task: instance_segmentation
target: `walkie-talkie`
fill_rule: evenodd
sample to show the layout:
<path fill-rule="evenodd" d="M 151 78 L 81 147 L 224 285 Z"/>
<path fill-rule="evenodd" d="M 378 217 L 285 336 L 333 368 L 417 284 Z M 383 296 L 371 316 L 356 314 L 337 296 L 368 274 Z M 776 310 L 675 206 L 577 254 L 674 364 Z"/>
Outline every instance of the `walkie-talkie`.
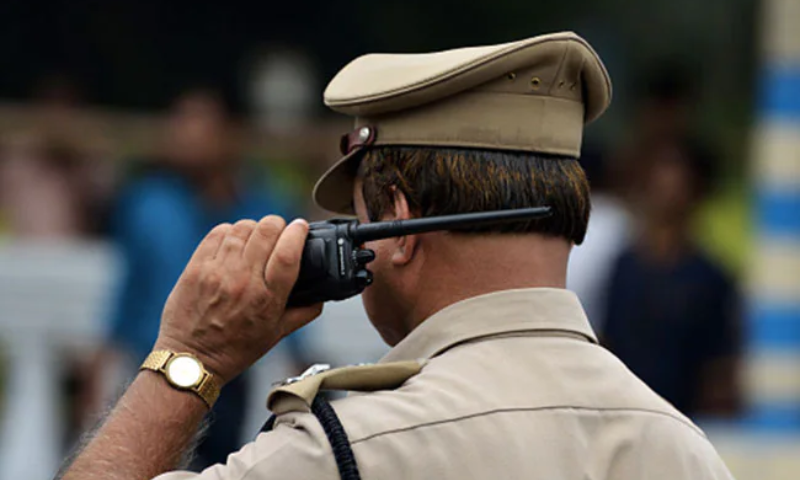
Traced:
<path fill-rule="evenodd" d="M 287 306 L 300 306 L 333 300 L 343 300 L 359 294 L 372 283 L 372 274 L 365 266 L 376 258 L 372 250 L 363 248 L 363 242 L 414 234 L 499 223 L 527 221 L 549 216 L 552 210 L 547 206 L 439 216 L 405 220 L 359 224 L 357 220 L 339 219 L 311 223 L 302 258 L 299 277 L 289 297 Z"/>

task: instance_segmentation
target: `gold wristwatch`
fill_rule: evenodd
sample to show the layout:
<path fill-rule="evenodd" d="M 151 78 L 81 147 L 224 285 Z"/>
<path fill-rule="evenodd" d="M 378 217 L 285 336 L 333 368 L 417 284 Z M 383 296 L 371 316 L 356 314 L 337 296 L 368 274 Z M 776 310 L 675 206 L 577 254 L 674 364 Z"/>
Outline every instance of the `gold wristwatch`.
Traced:
<path fill-rule="evenodd" d="M 187 353 L 178 353 L 167 350 L 155 350 L 149 354 L 141 366 L 140 370 L 146 369 L 161 373 L 165 376 L 170 385 L 178 389 L 192 392 L 198 395 L 211 408 L 219 396 L 220 392 L 220 387 L 214 375 L 207 371 L 201 362 L 194 355 Z"/>

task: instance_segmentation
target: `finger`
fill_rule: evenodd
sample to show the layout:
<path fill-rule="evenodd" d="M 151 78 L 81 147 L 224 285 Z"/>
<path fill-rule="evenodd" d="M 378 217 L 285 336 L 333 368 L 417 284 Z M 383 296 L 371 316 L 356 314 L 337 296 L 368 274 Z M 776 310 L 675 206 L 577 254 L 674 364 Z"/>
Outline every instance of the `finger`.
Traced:
<path fill-rule="evenodd" d="M 298 276 L 303 249 L 309 226 L 305 220 L 298 219 L 292 222 L 281 234 L 267 263 L 264 276 L 267 287 L 280 301 L 285 302 Z"/>
<path fill-rule="evenodd" d="M 240 220 L 233 225 L 226 234 L 220 245 L 215 258 L 225 261 L 235 258 L 239 258 L 241 256 L 244 246 L 255 228 L 256 222 L 252 220 Z"/>
<path fill-rule="evenodd" d="M 246 244 L 243 255 L 245 260 L 258 275 L 263 275 L 268 260 L 282 231 L 286 228 L 286 223 L 281 217 L 274 215 L 270 215 L 261 219 L 258 223 Z"/>
<path fill-rule="evenodd" d="M 319 303 L 313 305 L 301 307 L 296 307 L 286 310 L 281 320 L 281 324 L 284 332 L 284 337 L 303 327 L 315 319 L 321 314 L 323 307 L 323 303 Z"/>
<path fill-rule="evenodd" d="M 204 261 L 213 259 L 219 247 L 227 233 L 232 227 L 232 225 L 228 223 L 223 223 L 216 226 L 205 236 L 196 249 L 191 258 L 190 263 Z"/>

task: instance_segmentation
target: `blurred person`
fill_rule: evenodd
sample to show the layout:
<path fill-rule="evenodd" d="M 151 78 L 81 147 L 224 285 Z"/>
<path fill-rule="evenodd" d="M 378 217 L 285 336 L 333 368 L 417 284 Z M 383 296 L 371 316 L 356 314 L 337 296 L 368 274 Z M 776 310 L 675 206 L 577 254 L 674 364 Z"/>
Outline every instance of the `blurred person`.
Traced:
<path fill-rule="evenodd" d="M 0 141 L 0 212 L 9 233 L 26 238 L 72 239 L 107 234 L 108 206 L 116 176 L 113 164 L 108 161 L 108 148 L 96 125 L 91 122 L 83 109 L 83 98 L 77 80 L 65 74 L 53 73 L 41 77 L 32 91 L 28 110 L 33 113 L 31 130 L 8 135 Z"/>
<path fill-rule="evenodd" d="M 633 96 L 636 100 L 635 107 L 631 113 L 625 136 L 609 157 L 615 168 L 615 193 L 627 203 L 635 203 L 635 199 L 630 198 L 631 189 L 641 175 L 640 170 L 644 167 L 641 157 L 653 144 L 665 141 L 679 141 L 688 137 L 693 129 L 692 123 L 697 103 L 696 95 L 690 72 L 686 66 L 674 60 L 661 59 L 656 67 L 645 69 L 643 76 L 636 81 L 636 86 Z"/>
<path fill-rule="evenodd" d="M 733 478 L 702 431 L 639 380 L 597 340 L 574 293 L 565 290 L 569 251 L 585 237 L 590 207 L 589 188 L 578 158 L 584 125 L 598 118 L 610 103 L 612 85 L 595 50 L 574 33 L 566 32 L 497 45 L 425 54 L 364 55 L 345 66 L 325 89 L 326 105 L 355 118 L 356 128 L 342 138 L 343 157 L 319 180 L 313 197 L 326 210 L 355 215 L 361 223 L 548 205 L 553 214 L 536 220 L 390 238 L 365 243 L 376 255 L 369 265 L 374 280 L 361 296 L 371 323 L 392 349 L 377 365 L 314 370 L 275 388 L 267 401 L 275 415 L 260 436 L 226 461 L 197 474 L 174 471 L 217 393 L 291 332 L 314 320 L 322 306 L 285 307 L 298 275 L 309 226 L 305 221 L 286 222 L 274 216 L 217 226 L 200 243 L 165 305 L 159 337 L 143 368 L 108 419 L 59 477 L 65 480 L 122 480 L 325 479 L 467 479 L 471 478 L 704 480 Z M 362 392 L 327 404 L 318 393 L 322 388 Z"/>
<path fill-rule="evenodd" d="M 78 188 L 80 184 L 81 157 L 78 152 L 67 145 L 35 132 L 30 132 L 7 137 L 0 145 L 0 209 L 3 213 L 7 232 L 15 237 L 46 239 L 72 239 L 80 237 L 87 233 L 92 218 L 85 206 L 82 189 Z"/>
<path fill-rule="evenodd" d="M 588 148 L 582 154 L 580 161 L 590 183 L 592 208 L 586 236 L 583 243 L 572 250 L 568 267 L 567 288 L 575 292 L 578 296 L 590 322 L 596 331 L 602 331 L 605 311 L 606 293 L 615 261 L 629 241 L 631 227 L 629 213 L 624 203 L 618 196 L 615 181 L 616 176 L 608 157 L 596 149 Z"/>
<path fill-rule="evenodd" d="M 608 291 L 603 337 L 608 347 L 639 377 L 682 412 L 691 417 L 703 414 L 729 416 L 737 413 L 741 404 L 737 365 L 740 352 L 739 337 L 738 298 L 734 282 L 692 241 L 691 224 L 697 209 L 710 187 L 713 176 L 711 155 L 697 142 L 665 139 L 642 151 L 640 161 L 644 166 L 630 193 L 641 230 L 633 244 L 626 248 L 615 264 Z"/>
<path fill-rule="evenodd" d="M 655 142 L 684 137 L 689 129 L 692 110 L 695 104 L 694 93 L 688 72 L 684 65 L 671 59 L 661 59 L 657 67 L 646 69 L 644 76 L 636 82 L 637 90 L 634 94 L 639 99 L 627 134 L 618 149 L 610 153 L 604 152 L 589 144 L 581 159 L 592 189 L 592 213 L 586 240 L 571 253 L 569 268 L 568 287 L 577 293 L 595 329 L 602 333 L 607 290 L 612 268 L 623 249 L 627 246 L 636 224 L 630 217 L 628 204 L 636 202 L 630 198 L 630 190 L 642 165 L 641 159 L 642 151 Z"/>
<path fill-rule="evenodd" d="M 144 170 L 124 188 L 112 217 L 114 236 L 123 256 L 126 269 L 109 329 L 109 350 L 100 355 L 97 363 L 102 364 L 125 353 L 138 365 L 148 355 L 156 338 L 163 305 L 194 248 L 208 230 L 216 224 L 240 218 L 258 218 L 270 212 L 292 217 L 292 206 L 273 188 L 261 188 L 243 168 L 241 156 L 237 149 L 232 120 L 223 99 L 211 91 L 198 89 L 186 91 L 176 98 L 166 119 L 161 156 L 144 166 Z M 249 385 L 247 378 L 241 377 L 232 381 L 215 407 L 208 435 L 198 447 L 195 469 L 222 461 L 241 444 L 241 427 Z M 88 392 L 97 402 L 103 373 L 100 367 Z"/>

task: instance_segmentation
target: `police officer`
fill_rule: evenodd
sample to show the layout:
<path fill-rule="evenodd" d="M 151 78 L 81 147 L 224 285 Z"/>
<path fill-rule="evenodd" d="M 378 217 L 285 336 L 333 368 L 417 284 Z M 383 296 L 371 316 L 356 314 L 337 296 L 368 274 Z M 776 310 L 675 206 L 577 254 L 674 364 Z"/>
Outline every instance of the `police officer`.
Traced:
<path fill-rule="evenodd" d="M 307 224 L 299 220 L 287 226 L 277 217 L 217 227 L 202 241 L 165 306 L 159 338 L 150 357 L 114 412 L 65 474 L 70 480 L 119 479 L 199 480 L 336 479 L 346 470 L 365 479 L 724 479 L 732 477 L 701 430 L 635 377 L 612 354 L 600 347 L 577 298 L 564 288 L 569 249 L 583 240 L 589 216 L 589 187 L 578 161 L 583 125 L 599 117 L 609 104 L 612 86 L 599 57 L 583 39 L 572 33 L 557 33 L 506 44 L 417 55 L 366 55 L 347 65 L 329 84 L 324 99 L 332 109 L 355 117 L 355 129 L 341 141 L 345 157 L 326 173 L 315 189 L 316 202 L 331 211 L 356 214 L 362 222 L 531 206 L 550 205 L 554 215 L 531 222 L 380 240 L 366 245 L 378 254 L 371 266 L 375 282 L 362 295 L 372 323 L 392 349 L 377 365 L 331 370 L 281 386 L 270 394 L 268 405 L 277 416 L 271 428 L 226 461 L 201 473 L 172 472 L 218 391 L 288 334 L 317 316 L 320 306 L 285 310 L 285 300 L 296 278 Z M 320 388 L 362 391 L 332 404 L 347 441 L 331 435 L 312 411 Z M 340 453 L 348 449 L 353 455 L 343 466 Z"/>

